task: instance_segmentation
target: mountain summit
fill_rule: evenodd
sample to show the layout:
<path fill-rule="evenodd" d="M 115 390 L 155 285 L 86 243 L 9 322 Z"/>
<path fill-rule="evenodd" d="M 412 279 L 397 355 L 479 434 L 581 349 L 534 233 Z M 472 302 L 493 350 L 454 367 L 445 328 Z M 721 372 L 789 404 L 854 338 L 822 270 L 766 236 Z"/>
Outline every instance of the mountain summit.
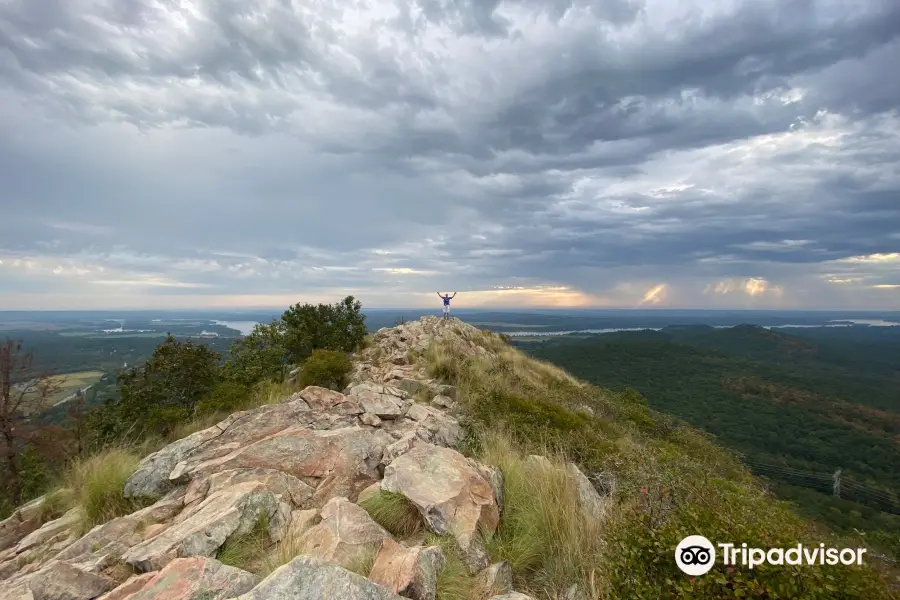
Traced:
<path fill-rule="evenodd" d="M 733 597 L 788 598 L 887 598 L 888 591 L 877 573 L 866 567 L 833 566 L 737 568 L 716 564 L 706 576 L 691 579 L 676 569 L 673 553 L 680 539 L 695 533 L 716 541 L 763 547 L 791 547 L 800 542 L 836 544 L 766 493 L 739 463 L 697 431 L 650 410 L 637 392 L 614 393 L 588 385 L 551 366 L 525 357 L 498 336 L 458 321 L 428 317 L 374 333 L 354 355 L 350 381 L 341 391 L 311 385 L 177 439 L 145 457 L 110 498 L 75 490 L 74 498 L 126 504 L 134 509 L 88 528 L 85 514 L 98 514 L 98 507 L 85 500 L 61 504 L 54 493 L 22 506 L 0 526 L 0 600 L 209 600 L 231 598 L 246 600 L 486 600 Z M 113 449 L 95 463 L 116 461 Z"/>

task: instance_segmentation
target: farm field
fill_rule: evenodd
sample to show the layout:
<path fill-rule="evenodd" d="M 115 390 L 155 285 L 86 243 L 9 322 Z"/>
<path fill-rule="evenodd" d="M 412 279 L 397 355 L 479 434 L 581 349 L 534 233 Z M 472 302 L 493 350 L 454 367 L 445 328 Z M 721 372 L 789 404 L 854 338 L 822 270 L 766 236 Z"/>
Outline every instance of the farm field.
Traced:
<path fill-rule="evenodd" d="M 56 375 L 51 378 L 53 382 L 59 389 L 39 408 L 42 410 L 53 406 L 63 401 L 78 390 L 94 385 L 104 376 L 104 372 L 97 370 L 88 370 L 76 372 Z M 29 413 L 34 412 L 34 408 L 30 407 Z M 27 400 L 24 404 L 28 405 Z"/>

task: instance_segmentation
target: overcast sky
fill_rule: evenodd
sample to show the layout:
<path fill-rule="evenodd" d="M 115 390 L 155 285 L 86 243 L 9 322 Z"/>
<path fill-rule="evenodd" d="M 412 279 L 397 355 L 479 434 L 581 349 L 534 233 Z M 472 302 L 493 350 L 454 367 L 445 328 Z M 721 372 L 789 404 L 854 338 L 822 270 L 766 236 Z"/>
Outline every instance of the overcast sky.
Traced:
<path fill-rule="evenodd" d="M 820 308 L 900 309 L 900 1 L 881 0 L 0 0 L 0 308 L 284 307 L 298 301 L 331 302 L 353 293 L 368 307 L 425 306 L 438 301 L 434 291 L 458 291 L 458 307 L 497 306 Z"/>

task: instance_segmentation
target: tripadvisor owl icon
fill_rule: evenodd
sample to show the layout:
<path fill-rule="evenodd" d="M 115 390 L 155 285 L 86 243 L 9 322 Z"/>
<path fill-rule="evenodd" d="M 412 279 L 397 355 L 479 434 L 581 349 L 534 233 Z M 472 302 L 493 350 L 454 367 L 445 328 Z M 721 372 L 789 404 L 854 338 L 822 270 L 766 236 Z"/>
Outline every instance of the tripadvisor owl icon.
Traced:
<path fill-rule="evenodd" d="M 715 550 L 714 546 L 708 539 L 703 536 L 697 535 L 692 535 L 683 539 L 678 545 L 675 550 L 675 560 L 678 567 L 685 573 L 692 576 L 697 576 L 705 574 L 711 569 L 715 562 Z"/>

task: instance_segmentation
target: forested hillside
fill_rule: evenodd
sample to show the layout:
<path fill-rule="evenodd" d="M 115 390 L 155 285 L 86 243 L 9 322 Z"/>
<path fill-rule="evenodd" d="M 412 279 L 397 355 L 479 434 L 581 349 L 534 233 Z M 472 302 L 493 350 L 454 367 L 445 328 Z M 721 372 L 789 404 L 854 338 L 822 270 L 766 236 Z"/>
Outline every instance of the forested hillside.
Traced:
<path fill-rule="evenodd" d="M 722 443 L 744 453 L 748 464 L 776 480 L 776 491 L 834 527 L 887 531 L 898 537 L 900 518 L 894 515 L 900 483 L 900 328 L 796 329 L 787 334 L 752 326 L 740 326 L 728 329 L 705 327 L 668 327 L 661 331 L 623 332 L 577 339 L 565 337 L 539 343 L 521 344 L 530 354 L 554 363 L 599 386 L 620 390 L 630 387 L 640 392 L 654 409 L 669 412 L 717 436 Z M 833 498 L 830 474 L 839 468 L 852 483 L 842 496 L 853 499 L 853 491 L 866 490 L 857 500 L 877 500 L 885 502 L 854 502 Z"/>

